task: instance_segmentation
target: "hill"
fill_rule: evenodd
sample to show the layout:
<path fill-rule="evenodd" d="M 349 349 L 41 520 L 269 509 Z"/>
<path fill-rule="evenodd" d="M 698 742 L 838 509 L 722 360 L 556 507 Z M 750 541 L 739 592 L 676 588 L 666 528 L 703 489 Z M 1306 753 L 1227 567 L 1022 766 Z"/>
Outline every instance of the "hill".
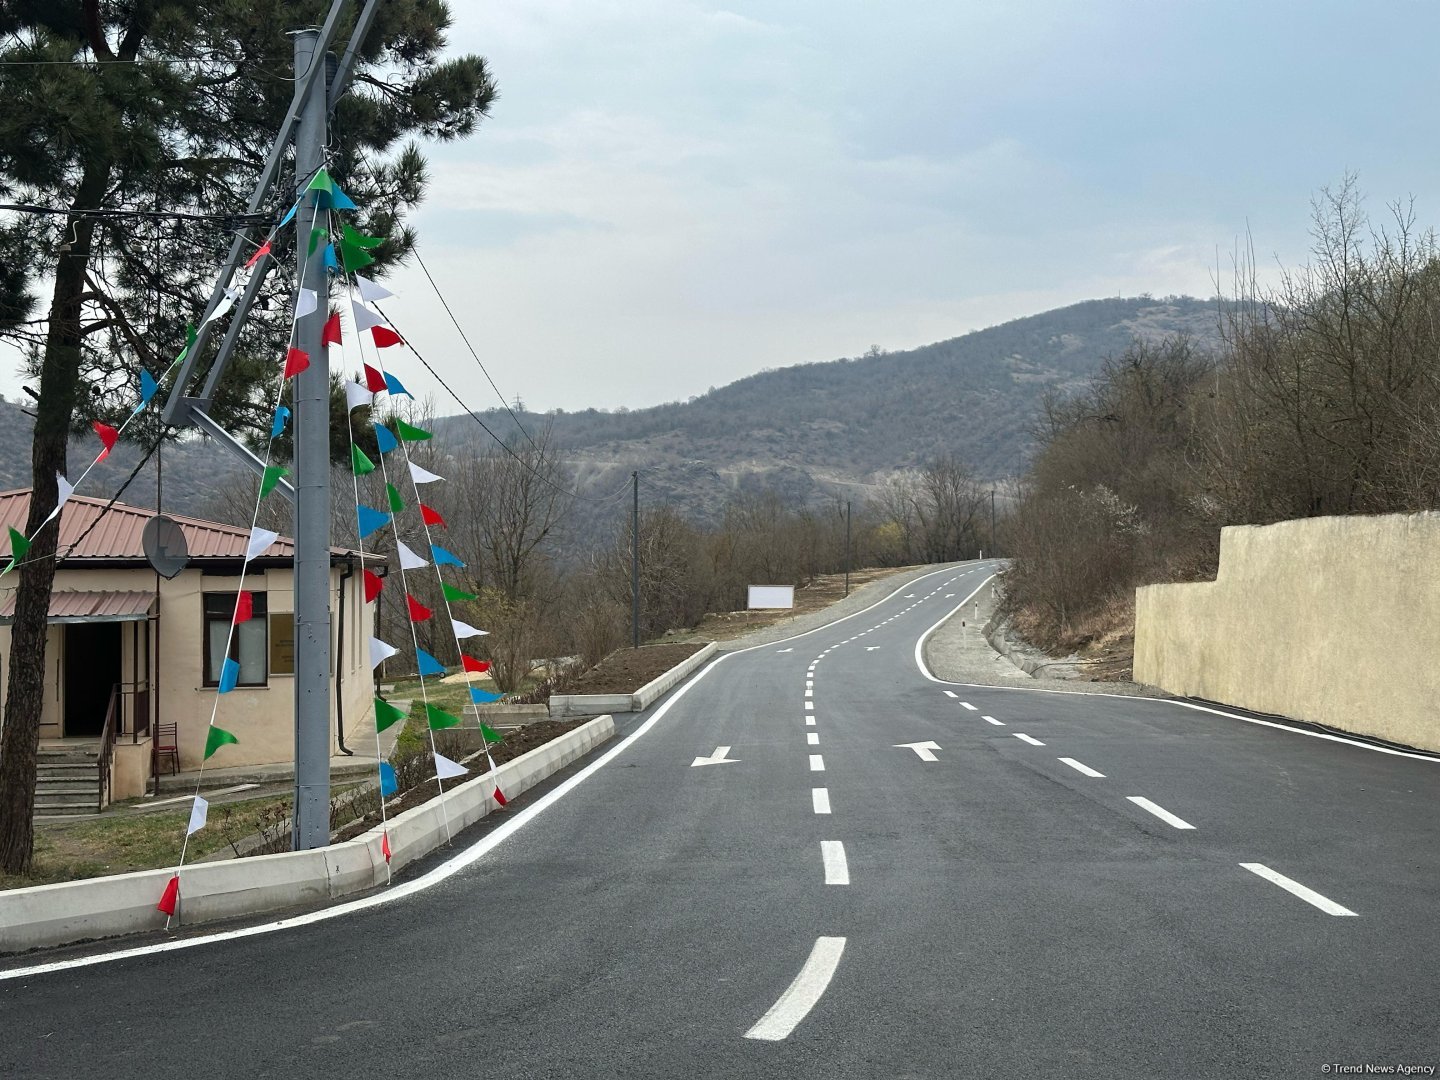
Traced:
<path fill-rule="evenodd" d="M 1020 474 L 1032 443 L 1028 433 L 1046 390 L 1075 388 L 1108 356 L 1122 351 L 1134 335 L 1152 339 L 1183 332 L 1203 341 L 1214 340 L 1217 323 L 1215 305 L 1190 298 L 1089 300 L 926 346 L 763 371 L 692 399 L 642 409 L 518 414 L 531 431 L 553 419 L 555 437 L 579 490 L 591 496 L 620 495 L 631 470 L 642 471 L 645 501 L 670 500 L 696 519 L 713 519 L 733 492 L 771 487 L 796 504 L 863 496 L 866 488 L 896 470 L 914 466 L 939 453 L 956 452 L 989 481 Z M 215 513 L 216 494 L 241 472 L 224 452 L 196 439 L 164 450 L 164 503 L 175 512 Z M 30 420 L 17 405 L 0 402 L 0 485 L 27 486 Z M 590 548 L 622 518 L 626 500 L 581 501 L 571 533 L 577 547 Z M 113 495 L 140 457 L 133 447 L 122 446 L 87 481 L 86 494 Z M 436 433 L 467 440 L 484 435 L 468 416 L 439 419 Z M 153 461 L 124 496 L 126 502 L 153 506 L 155 479 Z M 515 431 L 508 414 L 499 410 L 478 415 L 502 437 Z M 79 440 L 71 456 L 72 463 L 88 462 L 96 450 L 93 440 Z"/>

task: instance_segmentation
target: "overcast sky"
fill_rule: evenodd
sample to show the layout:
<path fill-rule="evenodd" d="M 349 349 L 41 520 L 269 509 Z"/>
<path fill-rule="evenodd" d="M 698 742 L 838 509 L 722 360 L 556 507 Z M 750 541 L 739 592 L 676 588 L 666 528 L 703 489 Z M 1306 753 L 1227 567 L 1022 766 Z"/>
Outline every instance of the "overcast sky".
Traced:
<path fill-rule="evenodd" d="M 915 346 L 1082 299 L 1145 292 L 1209 295 L 1248 225 L 1265 266 L 1305 261 L 1310 197 L 1354 169 L 1377 217 L 1387 201 L 1414 194 L 1421 223 L 1440 222 L 1435 104 L 1440 98 L 1440 3 L 1299 2 L 931 2 L 826 0 L 718 5 L 680 0 L 454 0 L 453 49 L 486 55 L 501 88 L 492 115 L 468 141 L 429 148 L 434 180 L 418 221 L 421 251 L 502 391 L 534 408 L 636 407 L 685 398 L 764 368 Z M 496 404 L 420 274 L 411 268 L 396 274 L 390 315 L 477 409 Z"/>

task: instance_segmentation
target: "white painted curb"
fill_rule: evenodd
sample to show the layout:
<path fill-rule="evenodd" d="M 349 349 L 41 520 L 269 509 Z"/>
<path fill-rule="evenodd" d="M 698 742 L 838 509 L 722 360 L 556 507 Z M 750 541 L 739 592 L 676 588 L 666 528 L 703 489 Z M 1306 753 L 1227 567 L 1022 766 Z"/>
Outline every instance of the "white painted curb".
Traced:
<path fill-rule="evenodd" d="M 549 706 L 551 719 L 556 719 L 600 713 L 635 712 L 644 710 L 690 675 L 718 650 L 718 642 L 712 641 L 676 666 L 631 694 L 579 695 L 552 695 Z"/>
<path fill-rule="evenodd" d="M 324 848 L 187 866 L 181 873 L 180 923 L 187 925 L 323 902 L 375 887 L 386 881 L 380 826 L 354 839 Z M 173 870 L 161 869 L 0 892 L 0 954 L 163 928 L 166 917 L 155 907 Z M 604 715 L 447 792 L 444 796 L 400 814 L 388 822 L 393 871 L 446 843 L 445 814 L 452 836 L 497 808 L 491 793 L 497 785 L 509 799 L 534 786 L 614 735 L 613 717 Z"/>

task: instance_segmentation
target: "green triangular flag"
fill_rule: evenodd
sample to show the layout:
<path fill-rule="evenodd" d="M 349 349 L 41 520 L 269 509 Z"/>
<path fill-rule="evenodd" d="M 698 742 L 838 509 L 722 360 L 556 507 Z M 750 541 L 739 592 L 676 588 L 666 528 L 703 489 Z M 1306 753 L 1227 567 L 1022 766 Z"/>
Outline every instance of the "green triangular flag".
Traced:
<path fill-rule="evenodd" d="M 17 562 L 27 554 L 31 546 L 30 541 L 20 532 L 13 527 L 9 527 L 9 533 L 11 544 L 11 562 Z"/>
<path fill-rule="evenodd" d="M 372 249 L 384 243 L 384 238 L 369 236 L 358 231 L 347 223 L 342 222 L 342 244 L 348 245 L 364 249 Z"/>
<path fill-rule="evenodd" d="M 502 737 L 485 723 L 481 722 L 480 729 L 483 737 L 487 744 L 492 743 L 498 743 Z"/>
<path fill-rule="evenodd" d="M 259 497 L 263 498 L 276 488 L 281 477 L 289 474 L 289 470 L 280 466 L 267 466 L 263 471 Z"/>
<path fill-rule="evenodd" d="M 313 255 L 320 241 L 328 237 L 328 231 L 321 227 L 312 228 L 309 244 L 309 249 L 308 254 Z"/>
<path fill-rule="evenodd" d="M 226 744 L 238 744 L 238 739 L 232 733 L 212 724 L 208 731 L 204 755 L 204 759 L 208 759 L 222 746 Z"/>
<path fill-rule="evenodd" d="M 340 256 L 342 265 L 347 273 L 352 273 L 372 264 L 375 260 L 363 247 L 343 241 L 340 246 Z"/>
<path fill-rule="evenodd" d="M 432 438 L 432 433 L 406 423 L 402 420 L 397 420 L 395 426 L 402 441 L 424 441 Z"/>
<path fill-rule="evenodd" d="M 397 513 L 401 512 L 406 508 L 397 489 L 393 484 L 387 483 L 386 488 L 390 512 Z"/>
<path fill-rule="evenodd" d="M 326 169 L 320 168 L 315 174 L 307 185 L 306 191 L 313 190 L 321 191 L 332 195 L 336 187 L 333 180 Z"/>
<path fill-rule="evenodd" d="M 428 725 L 431 730 L 438 730 L 455 726 L 461 722 L 460 718 L 432 705 L 425 704 L 428 721 Z"/>
<path fill-rule="evenodd" d="M 447 583 L 442 583 L 442 589 L 445 599 L 450 602 L 465 601 L 473 601 L 477 599 L 476 594 L 469 593 Z"/>
<path fill-rule="evenodd" d="M 187 323 L 186 334 L 186 343 L 184 347 L 175 359 L 175 363 L 181 362 L 186 358 L 197 339 L 197 331 L 193 324 Z"/>
<path fill-rule="evenodd" d="M 374 698 L 375 719 L 377 732 L 382 732 L 395 723 L 405 719 L 406 713 L 378 696 Z"/>
<path fill-rule="evenodd" d="M 352 443 L 352 465 L 355 476 L 366 475 L 374 471 L 375 465 L 358 446 Z"/>

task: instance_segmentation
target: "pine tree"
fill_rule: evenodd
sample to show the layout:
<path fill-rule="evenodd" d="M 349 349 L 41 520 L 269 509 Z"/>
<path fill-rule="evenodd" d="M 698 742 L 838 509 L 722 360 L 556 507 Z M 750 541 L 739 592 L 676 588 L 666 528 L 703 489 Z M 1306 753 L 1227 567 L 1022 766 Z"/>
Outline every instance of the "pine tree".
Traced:
<path fill-rule="evenodd" d="M 184 343 L 184 325 L 202 313 L 234 227 L 244 205 L 293 93 L 291 29 L 321 24 L 330 4 L 321 0 L 0 0 L 0 200 L 58 210 L 58 214 L 18 213 L 0 224 L 0 335 L 25 349 L 27 375 L 40 381 L 32 453 L 32 491 L 26 533 L 36 539 L 20 567 L 0 751 L 0 871 L 26 872 L 32 858 L 34 789 L 49 600 L 54 576 L 57 529 L 35 530 L 57 504 L 56 473 L 67 473 L 67 437 L 96 419 L 111 420 L 133 402 L 140 365 L 158 376 Z M 453 139 L 471 134 L 497 93 L 483 57 L 441 58 L 451 14 L 440 0 L 386 0 L 361 51 L 355 82 L 335 112 L 329 170 L 366 211 L 357 226 L 390 239 L 377 253 L 380 265 L 402 259 L 414 241 L 403 216 L 423 197 L 425 159 L 412 138 Z M 257 388 L 272 375 L 288 333 L 289 282 L 279 274 L 268 284 L 212 406 L 212 414 L 233 430 L 258 430 L 270 420 Z M 273 221 L 307 180 L 291 176 L 277 186 Z M 40 315 L 39 288 L 52 278 L 49 308 Z M 141 437 L 160 438 L 153 416 Z M 290 257 L 276 242 L 277 262 Z"/>

